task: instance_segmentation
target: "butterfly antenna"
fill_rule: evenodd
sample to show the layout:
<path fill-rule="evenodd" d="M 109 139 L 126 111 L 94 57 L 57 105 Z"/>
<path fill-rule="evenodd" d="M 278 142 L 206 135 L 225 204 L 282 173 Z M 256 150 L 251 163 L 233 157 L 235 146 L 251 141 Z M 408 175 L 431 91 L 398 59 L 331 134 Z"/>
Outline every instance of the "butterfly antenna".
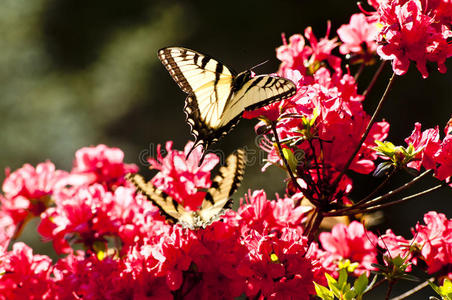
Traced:
<path fill-rule="evenodd" d="M 267 63 L 268 62 L 270 61 L 268 60 L 265 61 L 260 63 L 254 66 L 249 69 L 250 71 Z"/>

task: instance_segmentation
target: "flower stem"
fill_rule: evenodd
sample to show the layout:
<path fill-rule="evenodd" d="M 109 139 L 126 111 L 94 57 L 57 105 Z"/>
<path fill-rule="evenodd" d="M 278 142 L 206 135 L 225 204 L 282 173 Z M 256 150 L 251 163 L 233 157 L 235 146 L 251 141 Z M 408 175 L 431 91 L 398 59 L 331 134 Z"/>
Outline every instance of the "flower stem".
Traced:
<path fill-rule="evenodd" d="M 365 203 L 370 199 L 375 196 L 375 194 L 383 188 L 389 181 L 396 172 L 399 169 L 395 168 L 391 171 L 391 172 L 385 179 L 385 180 L 381 183 L 369 194 L 365 197 L 354 204 L 353 206 L 360 206 L 360 205 Z"/>
<path fill-rule="evenodd" d="M 443 184 L 441 184 L 421 192 L 397 200 L 382 204 L 366 208 L 363 211 L 363 213 L 366 213 L 381 209 L 390 206 L 404 202 L 423 195 L 427 194 L 443 187 Z"/>
<path fill-rule="evenodd" d="M 385 300 L 389 300 L 390 295 L 394 284 L 396 282 L 390 281 L 388 283 L 388 288 L 386 293 Z"/>
<path fill-rule="evenodd" d="M 310 245 L 313 241 L 319 227 L 324 217 L 321 211 L 317 208 L 316 208 L 315 212 L 314 210 L 313 219 L 314 219 L 309 228 L 308 233 L 307 231 L 308 243 L 306 244 Z"/>
<path fill-rule="evenodd" d="M 408 182 L 394 190 L 390 191 L 384 195 L 379 196 L 368 202 L 363 202 L 365 201 L 361 200 L 359 202 L 352 206 L 339 210 L 328 213 L 325 215 L 331 216 L 335 216 L 342 215 L 347 212 L 352 210 L 355 211 L 360 209 L 366 207 L 365 205 L 374 205 L 382 201 L 383 200 L 395 195 L 396 194 L 408 188 L 424 177 L 432 172 L 432 170 L 426 170 L 421 174 L 416 177 L 409 182 Z"/>
<path fill-rule="evenodd" d="M 419 291 L 429 285 L 429 282 L 434 278 L 431 278 L 422 283 L 410 290 L 396 297 L 390 299 L 393 300 L 401 300 L 406 298 Z"/>
<path fill-rule="evenodd" d="M 284 155 L 282 148 L 277 131 L 276 127 L 276 123 L 272 123 L 271 127 L 272 129 L 275 140 L 275 142 L 277 145 L 278 150 L 279 154 L 286 168 L 293 183 L 299 192 L 303 191 L 302 187 L 299 184 L 296 179 Z"/>
<path fill-rule="evenodd" d="M 357 81 L 363 70 L 365 66 L 365 64 L 363 63 L 361 63 L 358 70 L 354 76 L 355 81 Z"/>
<path fill-rule="evenodd" d="M 409 196 L 383 204 L 375 205 L 368 207 L 361 207 L 345 212 L 339 215 L 352 215 L 360 213 L 367 213 L 384 208 L 390 206 L 404 202 L 423 195 L 427 194 L 436 190 L 443 187 L 445 185 L 441 184 L 438 185 L 426 190 Z M 336 216 L 336 214 L 329 214 L 327 213 L 324 215 L 329 216 Z"/>
<path fill-rule="evenodd" d="M 366 97 L 372 89 L 376 81 L 380 75 L 383 69 L 386 64 L 387 61 L 385 60 L 383 60 L 374 75 L 366 90 L 363 92 L 363 96 Z"/>
<path fill-rule="evenodd" d="M 381 110 L 385 101 L 387 98 L 395 80 L 395 73 L 393 73 L 383 94 L 379 102 L 377 107 L 372 116 L 371 119 L 368 124 L 365 131 L 362 135 L 360 140 L 355 150 L 345 165 L 343 169 L 336 179 L 334 181 L 332 185 L 334 187 L 338 186 L 337 185 L 340 181 L 345 172 L 349 167 L 355 157 L 359 151 L 361 147 L 368 135 L 377 116 Z"/>

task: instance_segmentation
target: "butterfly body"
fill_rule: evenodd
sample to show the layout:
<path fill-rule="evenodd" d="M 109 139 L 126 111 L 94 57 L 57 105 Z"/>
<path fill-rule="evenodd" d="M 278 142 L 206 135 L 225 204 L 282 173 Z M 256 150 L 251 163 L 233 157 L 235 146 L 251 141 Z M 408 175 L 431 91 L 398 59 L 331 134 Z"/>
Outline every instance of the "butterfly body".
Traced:
<path fill-rule="evenodd" d="M 185 103 L 184 110 L 187 122 L 191 128 L 191 132 L 195 138 L 194 148 L 202 144 L 204 150 L 228 133 L 239 122 L 243 112 L 247 110 L 253 110 L 277 101 L 285 99 L 295 95 L 296 87 L 292 81 L 281 77 L 266 75 L 253 76 L 251 71 L 247 70 L 238 74 L 210 56 L 183 47 L 168 47 L 158 51 L 159 58 L 181 89 L 188 94 Z"/>
<path fill-rule="evenodd" d="M 183 227 L 193 229 L 205 228 L 206 226 L 219 219 L 232 204 L 231 196 L 239 186 L 243 177 L 246 160 L 244 150 L 238 150 L 226 158 L 226 165 L 221 167 L 218 174 L 213 180 L 211 186 L 207 191 L 200 208 L 194 211 L 188 210 L 180 203 L 163 191 L 157 188 L 150 182 L 146 182 L 143 177 L 138 174 L 129 174 L 126 176 L 127 180 L 134 184 L 138 191 L 146 196 L 153 204 L 159 208 L 161 214 L 165 216 L 170 222 L 181 224 Z"/>

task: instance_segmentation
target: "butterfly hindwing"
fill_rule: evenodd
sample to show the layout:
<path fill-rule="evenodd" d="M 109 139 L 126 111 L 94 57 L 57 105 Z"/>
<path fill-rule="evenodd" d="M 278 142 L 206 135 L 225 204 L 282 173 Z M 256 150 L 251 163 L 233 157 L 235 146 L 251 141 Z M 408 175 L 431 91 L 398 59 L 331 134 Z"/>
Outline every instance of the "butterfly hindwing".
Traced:
<path fill-rule="evenodd" d="M 162 214 L 173 223 L 177 223 L 182 217 L 186 212 L 183 206 L 178 203 L 171 197 L 162 191 L 156 188 L 150 181 L 146 182 L 144 178 L 138 174 L 134 173 L 132 174 L 127 174 L 126 179 L 134 185 L 138 191 L 147 197 L 154 205 L 158 207 L 161 213 Z"/>
<path fill-rule="evenodd" d="M 238 187 L 243 177 L 246 160 L 244 150 L 238 150 L 226 159 L 226 165 L 221 167 L 217 176 L 213 179 L 211 187 L 207 190 L 205 198 L 199 210 L 195 211 L 191 211 L 187 210 L 170 196 L 158 189 L 150 182 L 146 182 L 142 176 L 138 174 L 130 174 L 126 175 L 127 180 L 136 186 L 138 191 L 146 196 L 152 203 L 158 207 L 162 215 L 172 222 L 181 224 L 183 227 L 193 229 L 204 228 L 219 218 L 232 203 L 231 196 Z"/>
<path fill-rule="evenodd" d="M 198 214 L 201 220 L 205 224 L 209 224 L 216 220 L 220 216 L 232 205 L 232 195 L 240 185 L 244 172 L 246 161 L 245 152 L 239 148 L 236 152 L 228 156 L 225 166 L 220 167 L 218 175 L 213 179 L 211 188 L 208 189 L 205 199 L 202 204 L 201 209 Z"/>

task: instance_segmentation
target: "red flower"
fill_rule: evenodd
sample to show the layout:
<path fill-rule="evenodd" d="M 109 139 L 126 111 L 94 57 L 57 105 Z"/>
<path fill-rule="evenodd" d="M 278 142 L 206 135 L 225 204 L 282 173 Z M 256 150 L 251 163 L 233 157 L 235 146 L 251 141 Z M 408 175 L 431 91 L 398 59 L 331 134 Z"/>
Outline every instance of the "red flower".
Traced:
<path fill-rule="evenodd" d="M 332 22 L 328 21 L 327 26 L 327 31 L 325 36 L 318 41 L 313 33 L 311 27 L 307 27 L 304 33 L 305 37 L 309 40 L 313 52 L 310 58 L 309 63 L 312 71 L 318 68 L 312 69 L 312 66 L 320 65 L 321 61 L 327 61 L 329 65 L 336 72 L 341 73 L 341 59 L 336 56 L 331 54 L 332 50 L 338 46 L 337 37 L 330 40 L 328 37 L 330 33 L 331 27 L 331 23 Z"/>
<path fill-rule="evenodd" d="M 210 172 L 220 160 L 215 154 L 207 154 L 202 164 L 198 166 L 202 153 L 201 147 L 194 149 L 191 155 L 186 160 L 186 156 L 192 147 L 193 142 L 188 142 L 185 147 L 183 152 L 172 149 L 172 142 L 166 142 L 166 155 L 164 158 L 161 153 L 161 145 L 157 146 L 157 159 L 149 158 L 150 167 L 161 171 L 150 181 L 157 187 L 173 197 L 177 201 L 190 210 L 197 210 L 200 206 L 204 198 L 206 193 L 199 189 L 207 189 L 211 186 Z"/>
<path fill-rule="evenodd" d="M 435 162 L 439 164 L 439 165 L 435 174 L 436 177 L 441 180 L 448 179 L 452 174 L 452 135 L 447 135 L 443 140 L 435 156 Z"/>
<path fill-rule="evenodd" d="M 433 11 L 423 6 L 421 1 L 414 0 L 404 1 L 390 1 L 379 4 L 377 14 L 384 27 L 380 33 L 379 40 L 381 45 L 377 48 L 377 52 L 383 59 L 392 60 L 393 72 L 398 75 L 406 74 L 411 60 L 415 62 L 424 79 L 428 77 L 428 73 L 426 65 L 427 61 L 437 62 L 438 66 L 438 70 L 442 73 L 446 72 L 445 60 L 452 55 L 452 45 L 447 41 L 452 35 L 446 24 L 438 23 Z"/>
<path fill-rule="evenodd" d="M 86 147 L 76 151 L 74 165 L 71 174 L 82 178 L 78 181 L 79 185 L 83 183 L 87 184 L 100 183 L 110 188 L 111 187 L 119 185 L 123 185 L 125 181 L 124 176 L 128 173 L 133 173 L 138 171 L 138 167 L 133 164 L 123 164 L 124 154 L 119 148 L 110 148 L 102 144 L 95 147 Z"/>
<path fill-rule="evenodd" d="M 42 255 L 33 255 L 32 249 L 23 243 L 19 242 L 14 244 L 12 250 L 0 257 L 2 272 L 0 276 L 0 300 L 25 299 L 55 299 L 55 295 L 53 295 L 53 283 L 50 276 L 52 261 L 49 257 Z"/>
<path fill-rule="evenodd" d="M 306 74 L 306 67 L 305 62 L 313 52 L 311 48 L 305 45 L 305 40 L 303 36 L 299 34 L 292 35 L 289 39 L 289 43 L 288 45 L 284 34 L 282 35 L 283 45 L 276 49 L 276 55 L 279 60 L 282 61 L 279 72 L 278 73 L 284 76 L 286 70 L 298 70 L 302 75 Z"/>
<path fill-rule="evenodd" d="M 10 214 L 16 224 L 25 221 L 27 217 L 39 216 L 50 204 L 50 196 L 57 190 L 64 186 L 68 173 L 60 170 L 55 170 L 54 164 L 49 161 L 38 164 L 35 168 L 28 164 L 8 175 L 4 181 L 2 187 L 5 197 L 0 197 L 2 205 L 2 210 Z"/>
<path fill-rule="evenodd" d="M 306 213 L 311 209 L 301 206 L 295 208 L 294 205 L 293 200 L 289 198 L 279 199 L 275 201 L 268 200 L 266 193 L 262 190 L 257 190 L 252 193 L 248 193 L 245 197 L 240 206 L 238 212 L 241 218 L 242 232 L 244 234 L 249 230 L 255 230 L 260 233 L 265 232 L 265 230 L 275 230 L 279 231 L 285 228 L 296 228 L 303 232 L 302 222 L 306 216 Z"/>
<path fill-rule="evenodd" d="M 12 237 L 14 236 L 16 229 L 16 225 L 15 227 L 14 221 L 9 214 L 2 210 L 0 210 L 0 256 L 1 256 L 3 252 L 7 250 L 8 247 Z M 1 269 L 0 272 L 1 274 Z"/>
<path fill-rule="evenodd" d="M 416 155 L 416 159 L 408 164 L 409 167 L 419 170 L 421 165 L 428 169 L 435 169 L 436 165 L 434 156 L 438 149 L 440 144 L 439 141 L 439 130 L 437 126 L 435 129 L 428 129 L 422 132 L 421 131 L 421 124 L 416 122 L 415 127 L 410 137 L 406 138 L 405 141 L 407 144 L 411 144 L 415 149 L 415 150 L 420 152 Z"/>
<path fill-rule="evenodd" d="M 412 252 L 412 246 L 414 246 L 413 249 L 415 249 L 415 246 L 411 240 L 406 240 L 404 237 L 395 235 L 390 228 L 388 229 L 385 234 L 380 237 L 378 241 L 378 245 L 387 251 L 383 254 L 388 257 L 393 258 L 399 257 L 405 259 L 407 263 L 411 262 L 416 263 L 417 261 L 416 253 Z M 406 270 L 409 272 L 411 271 L 411 266 L 408 266 Z"/>
<path fill-rule="evenodd" d="M 424 215 L 424 219 L 425 225 L 417 224 L 413 233 L 416 244 L 420 245 L 421 251 L 422 259 L 427 265 L 429 274 L 430 274 L 440 271 L 447 272 L 439 275 L 447 275 L 452 278 L 452 273 L 448 268 L 452 263 L 452 220 L 450 220 L 443 214 L 432 211 Z"/>
<path fill-rule="evenodd" d="M 367 231 L 362 224 L 354 220 L 348 227 L 343 224 L 338 224 L 333 227 L 331 233 L 323 232 L 319 235 L 319 239 L 323 248 L 330 254 L 332 259 L 337 262 L 348 259 L 352 263 L 359 263 L 359 265 L 354 272 L 358 276 L 363 273 L 369 274 L 371 270 L 375 269 L 370 265 L 377 262 L 376 258 L 377 254 L 376 243 L 377 245 L 377 237 L 372 233 Z"/>
<path fill-rule="evenodd" d="M 312 264 L 310 260 L 305 257 L 306 239 L 302 237 L 296 229 L 284 229 L 279 237 L 272 235 L 262 235 L 254 231 L 250 231 L 250 233 L 243 241 L 249 252 L 247 259 L 242 262 L 238 269 L 239 274 L 246 277 L 246 295 L 249 297 L 254 297 L 259 294 L 262 299 L 310 299 L 310 295 L 314 294 Z"/>
<path fill-rule="evenodd" d="M 361 13 L 357 14 L 353 14 L 350 19 L 350 24 L 342 25 L 337 31 L 338 35 L 343 43 L 340 47 L 340 52 L 343 54 L 347 54 L 351 53 L 356 54 L 360 54 L 366 56 L 371 56 L 367 58 L 369 59 L 376 51 L 377 46 L 376 41 L 378 30 L 377 23 L 375 19 L 376 18 L 368 17 Z"/>

